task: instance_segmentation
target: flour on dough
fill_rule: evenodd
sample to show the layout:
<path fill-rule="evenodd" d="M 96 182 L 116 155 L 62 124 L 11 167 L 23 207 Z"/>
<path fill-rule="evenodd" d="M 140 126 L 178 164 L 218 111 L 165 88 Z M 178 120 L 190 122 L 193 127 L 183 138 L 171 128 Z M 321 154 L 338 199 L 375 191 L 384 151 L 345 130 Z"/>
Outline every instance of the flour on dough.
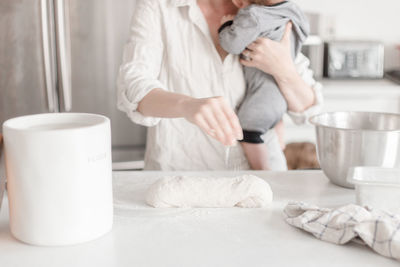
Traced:
<path fill-rule="evenodd" d="M 272 202 L 273 194 L 271 189 L 268 183 L 262 179 L 253 175 L 244 175 L 232 178 L 210 178 L 200 177 L 178 176 L 170 176 L 160 179 L 153 184 L 149 189 L 146 196 L 146 200 L 148 204 L 156 208 L 177 207 L 233 207 L 235 206 L 247 208 L 251 208 L 264 207 Z"/>

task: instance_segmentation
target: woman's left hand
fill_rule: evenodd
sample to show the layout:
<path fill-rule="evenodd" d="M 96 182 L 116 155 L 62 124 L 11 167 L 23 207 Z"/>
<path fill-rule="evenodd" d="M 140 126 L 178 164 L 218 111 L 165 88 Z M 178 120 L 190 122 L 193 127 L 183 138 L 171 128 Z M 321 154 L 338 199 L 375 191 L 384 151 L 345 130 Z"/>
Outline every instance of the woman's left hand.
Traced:
<path fill-rule="evenodd" d="M 291 55 L 291 40 L 292 24 L 290 21 L 286 26 L 283 37 L 280 42 L 264 38 L 260 38 L 248 46 L 247 49 L 243 53 L 247 59 L 241 59 L 241 63 L 246 66 L 257 68 L 273 76 L 287 102 L 289 111 L 298 112 L 302 112 L 313 105 L 315 98 L 314 90 L 304 81 L 297 71 L 296 67 Z"/>
<path fill-rule="evenodd" d="M 243 54 L 247 59 L 241 59 L 240 62 L 244 65 L 250 67 L 254 67 L 259 69 L 271 75 L 276 79 L 278 79 L 282 76 L 292 74 L 290 73 L 296 72 L 295 66 L 293 60 L 291 56 L 291 42 L 290 40 L 292 28 L 292 24 L 290 21 L 286 26 L 285 31 L 283 37 L 280 42 L 265 38 L 259 38 L 254 42 L 247 47 Z"/>

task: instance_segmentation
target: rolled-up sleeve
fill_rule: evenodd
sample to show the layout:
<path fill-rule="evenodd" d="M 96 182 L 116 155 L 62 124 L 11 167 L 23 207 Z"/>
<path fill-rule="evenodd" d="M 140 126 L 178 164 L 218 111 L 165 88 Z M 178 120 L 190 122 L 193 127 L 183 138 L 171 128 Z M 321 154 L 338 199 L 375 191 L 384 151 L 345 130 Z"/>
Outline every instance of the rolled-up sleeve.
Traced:
<path fill-rule="evenodd" d="M 161 18 L 160 9 L 158 1 L 150 0 L 140 0 L 137 4 L 131 21 L 130 36 L 128 43 L 124 46 L 123 61 L 119 70 L 117 85 L 118 89 L 117 96 L 117 105 L 120 110 L 126 113 L 133 122 L 146 126 L 155 126 L 160 120 L 160 118 L 143 116 L 137 109 L 140 102 L 150 91 L 156 88 L 167 90 L 167 88 L 160 82 L 158 78 L 161 66 L 163 54 L 163 43 L 161 37 Z"/>
<path fill-rule="evenodd" d="M 315 97 L 314 104 L 307 109 L 302 112 L 296 112 L 288 111 L 288 115 L 290 116 L 294 123 L 299 124 L 307 124 L 309 117 L 319 113 L 321 111 L 324 101 L 322 91 L 322 85 L 314 79 L 313 75 L 313 71 L 309 68 L 310 62 L 308 58 L 303 55 L 304 54 L 299 53 L 295 60 L 296 67 L 298 72 L 303 79 L 313 90 Z"/>

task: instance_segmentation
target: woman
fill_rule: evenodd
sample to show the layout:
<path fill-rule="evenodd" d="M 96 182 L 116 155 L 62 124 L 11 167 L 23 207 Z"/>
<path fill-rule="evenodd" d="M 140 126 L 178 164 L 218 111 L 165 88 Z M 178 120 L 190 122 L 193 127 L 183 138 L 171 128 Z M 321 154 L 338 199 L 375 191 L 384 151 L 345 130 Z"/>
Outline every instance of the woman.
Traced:
<path fill-rule="evenodd" d="M 226 146 L 233 145 L 235 141 L 242 138 L 242 130 L 234 111 L 240 103 L 245 93 L 245 86 L 241 64 L 258 68 L 274 76 L 282 93 L 288 102 L 289 114 L 297 122 L 304 122 L 309 114 L 321 104 L 321 95 L 319 85 L 312 78 L 312 74 L 308 67 L 308 61 L 303 56 L 299 56 L 294 64 L 290 56 L 289 38 L 291 29 L 290 23 L 281 42 L 276 42 L 266 39 L 259 39 L 249 47 L 248 55 L 252 61 L 239 61 L 238 56 L 228 55 L 218 44 L 218 30 L 222 16 L 236 13 L 237 9 L 230 0 L 139 0 L 132 20 L 130 42 L 125 46 L 123 63 L 120 69 L 118 84 L 118 107 L 127 113 L 133 122 L 152 127 L 148 131 L 145 161 L 145 169 L 162 170 L 206 170 L 249 169 L 247 161 L 239 145 L 232 149 L 226 161 Z M 269 166 L 276 171 L 286 169 L 285 159 L 281 149 L 275 131 L 269 131 L 264 138 L 270 155 Z"/>

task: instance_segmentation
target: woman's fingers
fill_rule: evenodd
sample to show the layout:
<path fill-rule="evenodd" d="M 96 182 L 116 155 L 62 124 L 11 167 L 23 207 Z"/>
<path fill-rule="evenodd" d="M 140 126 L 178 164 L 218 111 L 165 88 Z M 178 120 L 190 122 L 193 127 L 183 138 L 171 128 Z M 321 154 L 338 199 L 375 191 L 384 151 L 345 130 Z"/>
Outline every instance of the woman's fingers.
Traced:
<path fill-rule="evenodd" d="M 265 37 L 260 37 L 256 39 L 253 43 L 254 44 L 260 47 L 260 46 L 264 46 L 268 45 L 269 42 L 274 42 L 270 39 Z"/>
<path fill-rule="evenodd" d="M 229 133 L 227 129 L 225 129 L 226 125 L 227 124 L 224 125 L 222 120 L 219 119 L 217 114 L 216 113 L 213 109 L 208 109 L 203 113 L 204 117 L 207 122 L 211 127 L 214 132 L 215 130 L 215 136 L 218 141 L 225 145 L 230 145 L 229 138 Z"/>
<path fill-rule="evenodd" d="M 242 54 L 245 56 L 240 59 L 240 63 L 248 67 L 253 67 L 258 68 L 259 58 L 259 52 L 247 50 L 245 50 Z"/>
<path fill-rule="evenodd" d="M 257 40 L 256 40 L 247 47 L 247 50 L 254 51 L 258 51 L 260 48 L 259 43 L 257 43 Z"/>
<path fill-rule="evenodd" d="M 238 119 L 236 122 L 237 117 L 236 115 L 223 98 L 220 98 L 218 103 L 219 104 L 214 106 L 214 114 L 225 135 L 226 140 L 226 144 L 231 146 L 235 144 L 236 140 L 241 139 L 242 139 L 241 134 L 241 127 L 239 125 Z"/>
<path fill-rule="evenodd" d="M 225 100 L 223 100 L 223 104 L 221 107 L 225 115 L 228 120 L 233 131 L 234 136 L 236 140 L 242 140 L 243 138 L 243 131 L 240 125 L 239 119 L 238 118 L 234 111 L 233 111 Z"/>
<path fill-rule="evenodd" d="M 264 52 L 265 47 L 267 47 L 272 40 L 271 40 L 267 38 L 258 38 L 257 40 L 250 44 L 247 48 L 242 54 L 244 54 L 246 58 L 241 58 L 240 63 L 248 67 L 254 67 L 258 68 L 258 64 L 260 59 L 260 54 L 261 56 Z"/>
<path fill-rule="evenodd" d="M 243 51 L 242 54 L 242 58 L 246 60 L 251 61 L 252 57 L 251 59 L 251 52 L 253 51 L 251 51 L 247 49 Z"/>
<path fill-rule="evenodd" d="M 245 66 L 248 67 L 255 67 L 255 65 L 254 61 L 247 60 L 243 59 L 240 59 L 240 63 Z"/>
<path fill-rule="evenodd" d="M 216 97 L 212 99 L 211 98 L 211 103 L 214 116 L 216 119 L 224 134 L 224 140 L 225 138 L 224 144 L 229 146 L 234 145 L 235 141 L 237 140 L 235 130 L 233 126 L 230 121 L 229 117 L 225 111 L 230 108 L 227 103 L 223 97 Z"/>
<path fill-rule="evenodd" d="M 199 127 L 205 132 L 219 141 L 226 146 L 234 145 L 237 139 L 242 139 L 242 130 L 238 118 L 223 97 L 211 97 L 213 98 L 195 99 L 189 102 L 185 109 L 186 114 L 185 118 Z"/>
<path fill-rule="evenodd" d="M 293 60 L 291 54 L 291 45 L 292 23 L 289 21 L 285 28 L 283 36 L 281 41 L 276 41 L 266 38 L 259 38 L 249 45 L 244 53 L 252 60 L 245 60 L 241 59 L 240 63 L 248 67 L 254 67 L 259 69 L 266 73 L 270 74 L 276 78 L 281 76 L 285 77 L 288 70 L 291 71 L 294 69 L 294 65 Z"/>
<path fill-rule="evenodd" d="M 212 128 L 204 117 L 203 115 L 198 115 L 196 119 L 195 120 L 196 125 L 198 126 L 209 135 L 214 138 L 217 138 L 216 133 L 216 131 Z"/>
<path fill-rule="evenodd" d="M 210 135 L 225 145 L 225 137 L 223 132 L 217 121 L 214 116 L 212 112 L 207 112 L 204 114 L 204 118 L 210 126 L 212 130 Z"/>
<path fill-rule="evenodd" d="M 233 146 L 236 140 L 236 139 L 234 136 L 233 130 L 227 118 L 222 110 L 218 106 L 215 110 L 214 108 L 214 115 L 223 132 L 224 136 L 224 140 L 223 144 L 229 146 Z"/>
<path fill-rule="evenodd" d="M 283 36 L 281 40 L 281 43 L 285 45 L 290 47 L 290 41 L 292 30 L 292 22 L 288 22 L 285 28 L 285 31 Z"/>

